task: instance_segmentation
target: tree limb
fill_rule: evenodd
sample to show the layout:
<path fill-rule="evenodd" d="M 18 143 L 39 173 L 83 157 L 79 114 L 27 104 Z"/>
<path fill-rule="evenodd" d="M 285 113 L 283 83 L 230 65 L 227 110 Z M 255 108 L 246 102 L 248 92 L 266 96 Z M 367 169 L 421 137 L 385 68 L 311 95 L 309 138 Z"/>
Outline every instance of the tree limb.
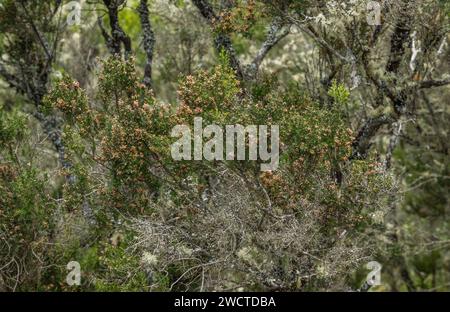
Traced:
<path fill-rule="evenodd" d="M 395 122 L 395 118 L 389 115 L 382 115 L 370 118 L 364 123 L 364 124 L 359 131 L 357 136 L 354 141 L 352 145 L 353 149 L 350 159 L 362 159 L 366 158 L 371 145 L 371 140 L 382 126 L 388 124 Z"/>
<path fill-rule="evenodd" d="M 335 49 L 326 41 L 318 36 L 312 31 L 310 29 L 300 22 L 295 18 L 289 15 L 285 16 L 290 22 L 298 27 L 301 32 L 302 32 L 311 38 L 315 41 L 322 47 L 333 54 L 339 59 L 345 63 L 348 63 L 350 60 Z"/>
<path fill-rule="evenodd" d="M 450 84 L 450 79 L 445 79 L 443 80 L 433 80 L 423 81 L 418 84 L 418 88 L 421 89 L 425 89 L 429 88 L 445 86 Z"/>
<path fill-rule="evenodd" d="M 118 10 L 119 5 L 113 0 L 103 0 L 104 3 L 108 10 L 111 32 L 111 48 L 115 55 L 121 55 L 121 42 L 124 46 L 125 54 L 124 52 L 125 59 L 128 59 L 132 52 L 131 41 L 128 35 L 124 32 L 119 23 Z"/>
<path fill-rule="evenodd" d="M 215 41 L 216 50 L 220 53 L 223 49 L 227 54 L 229 58 L 230 65 L 236 72 L 237 78 L 244 81 L 244 75 L 242 71 L 241 65 L 231 41 L 231 40 L 226 34 L 222 33 L 218 33 L 215 38 L 214 43 Z M 214 25 L 219 19 L 215 13 L 210 3 L 206 0 L 192 0 L 193 4 L 197 7 L 203 17 L 209 22 L 210 26 L 214 27 Z"/>
<path fill-rule="evenodd" d="M 143 33 L 143 42 L 144 48 L 146 55 L 146 62 L 144 70 L 144 76 L 143 83 L 148 87 L 152 87 L 152 70 L 153 54 L 155 42 L 155 37 L 150 21 L 149 17 L 149 13 L 147 5 L 147 0 L 141 0 L 139 5 L 138 12 L 140 16 L 141 25 Z"/>
<path fill-rule="evenodd" d="M 410 14 L 409 5 L 407 1 L 401 1 L 400 8 L 401 11 L 397 20 L 394 31 L 391 38 L 391 45 L 389 57 L 386 67 L 386 71 L 390 73 L 397 73 L 399 69 L 402 62 L 402 58 L 406 50 L 406 43 L 411 40 L 410 36 L 411 30 L 411 18 Z"/>
<path fill-rule="evenodd" d="M 262 62 L 267 55 L 273 47 L 277 44 L 291 32 L 288 28 L 284 29 L 282 24 L 279 18 L 275 18 L 269 28 L 265 42 L 262 45 L 260 49 L 257 54 L 253 60 L 247 67 L 248 69 L 246 74 L 251 78 L 255 78 L 258 72 L 260 66 Z"/>
<path fill-rule="evenodd" d="M 20 1 L 21 5 L 25 12 L 26 16 L 29 21 L 31 26 L 37 37 L 39 42 L 43 48 L 47 58 L 49 64 L 53 58 L 53 55 L 49 49 L 49 46 L 45 38 L 39 31 L 33 20 L 30 16 L 26 7 L 23 1 Z"/>

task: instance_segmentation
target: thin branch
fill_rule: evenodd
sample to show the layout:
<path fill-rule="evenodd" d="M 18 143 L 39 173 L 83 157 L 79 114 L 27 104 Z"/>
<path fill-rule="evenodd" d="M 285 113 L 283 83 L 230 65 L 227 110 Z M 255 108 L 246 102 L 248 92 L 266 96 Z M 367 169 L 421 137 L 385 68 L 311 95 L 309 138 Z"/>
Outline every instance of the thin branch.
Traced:
<path fill-rule="evenodd" d="M 251 78 L 255 78 L 258 72 L 260 66 L 262 62 L 267 55 L 273 47 L 277 44 L 290 33 L 289 27 L 284 29 L 283 30 L 283 26 L 279 18 L 275 18 L 269 28 L 265 42 L 262 45 L 256 56 L 253 60 L 248 66 L 248 70 L 247 73 Z"/>
<path fill-rule="evenodd" d="M 114 54 L 114 50 L 111 36 L 109 35 L 104 27 L 102 20 L 102 16 L 97 19 L 97 22 L 101 31 L 101 33 L 104 39 L 109 52 L 112 54 Z"/>
<path fill-rule="evenodd" d="M 433 80 L 423 81 L 418 84 L 418 88 L 420 89 L 424 89 L 438 87 L 445 86 L 450 84 L 450 79 L 445 79 L 443 80 Z"/>
<path fill-rule="evenodd" d="M 25 5 L 23 1 L 20 2 L 29 21 L 33 30 L 38 38 L 38 40 L 43 48 L 45 53 L 47 57 L 48 63 L 53 59 L 53 55 L 49 49 L 49 46 L 45 38 L 45 37 L 42 36 L 37 27 L 34 23 L 32 18 L 31 18 Z"/>
<path fill-rule="evenodd" d="M 401 120 L 392 124 L 392 134 L 390 138 L 385 158 L 384 165 L 385 169 L 390 169 L 392 164 L 392 159 L 393 153 L 399 141 L 399 138 L 402 132 L 402 124 Z"/>
<path fill-rule="evenodd" d="M 286 18 L 293 24 L 297 26 L 299 30 L 311 38 L 317 43 L 328 51 L 335 55 L 336 57 L 345 63 L 348 63 L 350 60 L 335 49 L 326 41 L 318 36 L 312 31 L 297 19 L 289 15 L 286 15 Z"/>

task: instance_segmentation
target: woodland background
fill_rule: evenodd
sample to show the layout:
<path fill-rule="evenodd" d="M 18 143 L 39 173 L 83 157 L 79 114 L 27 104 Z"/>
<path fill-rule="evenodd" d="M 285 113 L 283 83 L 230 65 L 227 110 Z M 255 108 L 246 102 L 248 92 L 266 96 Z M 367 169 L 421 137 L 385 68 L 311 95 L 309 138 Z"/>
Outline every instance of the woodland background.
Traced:
<path fill-rule="evenodd" d="M 445 291 L 450 289 L 449 152 L 450 3 L 445 0 L 381 1 L 381 25 L 368 25 L 367 1 L 249 0 L 80 0 L 81 16 L 77 24 L 72 2 L 57 0 L 0 0 L 0 291 L 239 291 L 243 290 L 286 291 Z M 202 116 L 205 124 L 280 125 L 281 148 L 280 168 L 273 172 L 260 173 L 257 161 L 174 161 L 170 156 L 171 130 L 176 124 L 191 124 L 194 116 Z M 368 261 L 381 263 L 381 285 L 372 287 L 365 282 Z M 81 266 L 81 286 L 69 286 L 66 281 L 68 262 L 77 260 Z"/>

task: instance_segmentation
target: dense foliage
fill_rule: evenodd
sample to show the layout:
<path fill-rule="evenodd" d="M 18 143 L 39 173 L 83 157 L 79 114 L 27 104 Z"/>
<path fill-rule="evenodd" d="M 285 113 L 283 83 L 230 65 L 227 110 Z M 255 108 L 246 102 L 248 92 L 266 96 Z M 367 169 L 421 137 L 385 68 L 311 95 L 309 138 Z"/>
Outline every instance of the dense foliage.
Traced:
<path fill-rule="evenodd" d="M 79 1 L 83 9 L 79 26 L 66 23 L 67 16 L 71 14 L 61 1 L 4 1 L 0 1 L 0 226 L 0 291 L 219 291 L 260 290 L 281 291 L 368 290 L 366 264 L 374 260 L 382 264 L 381 284 L 370 289 L 376 291 L 448 290 L 450 285 L 449 246 L 448 68 L 449 9 L 445 1 L 401 1 L 383 6 L 382 25 L 367 25 L 365 1 L 185 1 Z M 182 124 L 192 128 L 197 117 L 202 117 L 203 126 L 252 125 L 280 126 L 280 158 L 277 170 L 260 171 L 262 160 L 175 160 L 172 156 L 173 128 Z M 67 284 L 68 262 L 77 260 L 81 268 L 81 285 Z"/>

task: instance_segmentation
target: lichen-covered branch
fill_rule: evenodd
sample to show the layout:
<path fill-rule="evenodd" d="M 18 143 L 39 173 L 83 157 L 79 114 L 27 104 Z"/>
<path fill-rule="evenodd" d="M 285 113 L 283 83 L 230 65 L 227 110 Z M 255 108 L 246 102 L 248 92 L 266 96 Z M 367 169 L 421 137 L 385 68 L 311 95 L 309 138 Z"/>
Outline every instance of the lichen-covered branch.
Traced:
<path fill-rule="evenodd" d="M 112 51 L 117 55 L 121 55 L 121 46 L 123 43 L 124 49 L 124 53 L 125 59 L 130 58 L 132 51 L 131 39 L 124 31 L 121 27 L 119 23 L 119 19 L 118 12 L 119 5 L 116 1 L 112 0 L 103 0 L 104 3 L 108 10 L 109 21 L 111 30 L 111 40 L 110 42 Z"/>
<path fill-rule="evenodd" d="M 216 36 L 214 41 L 216 49 L 219 53 L 225 51 L 228 56 L 230 61 L 230 65 L 236 72 L 237 76 L 240 80 L 244 80 L 244 75 L 241 66 L 241 64 L 237 56 L 236 52 L 228 35 L 221 32 L 219 32 Z M 209 2 L 205 0 L 191 0 L 198 9 L 201 14 L 209 23 L 213 28 L 215 23 L 219 20 L 218 16 L 214 12 L 213 8 Z"/>
<path fill-rule="evenodd" d="M 150 22 L 149 15 L 147 0 L 141 0 L 138 8 L 138 12 L 140 16 L 140 20 L 142 29 L 143 42 L 144 48 L 146 55 L 146 62 L 144 70 L 144 74 L 143 83 L 148 87 L 152 87 L 152 71 L 153 55 L 155 43 L 155 36 Z"/>

